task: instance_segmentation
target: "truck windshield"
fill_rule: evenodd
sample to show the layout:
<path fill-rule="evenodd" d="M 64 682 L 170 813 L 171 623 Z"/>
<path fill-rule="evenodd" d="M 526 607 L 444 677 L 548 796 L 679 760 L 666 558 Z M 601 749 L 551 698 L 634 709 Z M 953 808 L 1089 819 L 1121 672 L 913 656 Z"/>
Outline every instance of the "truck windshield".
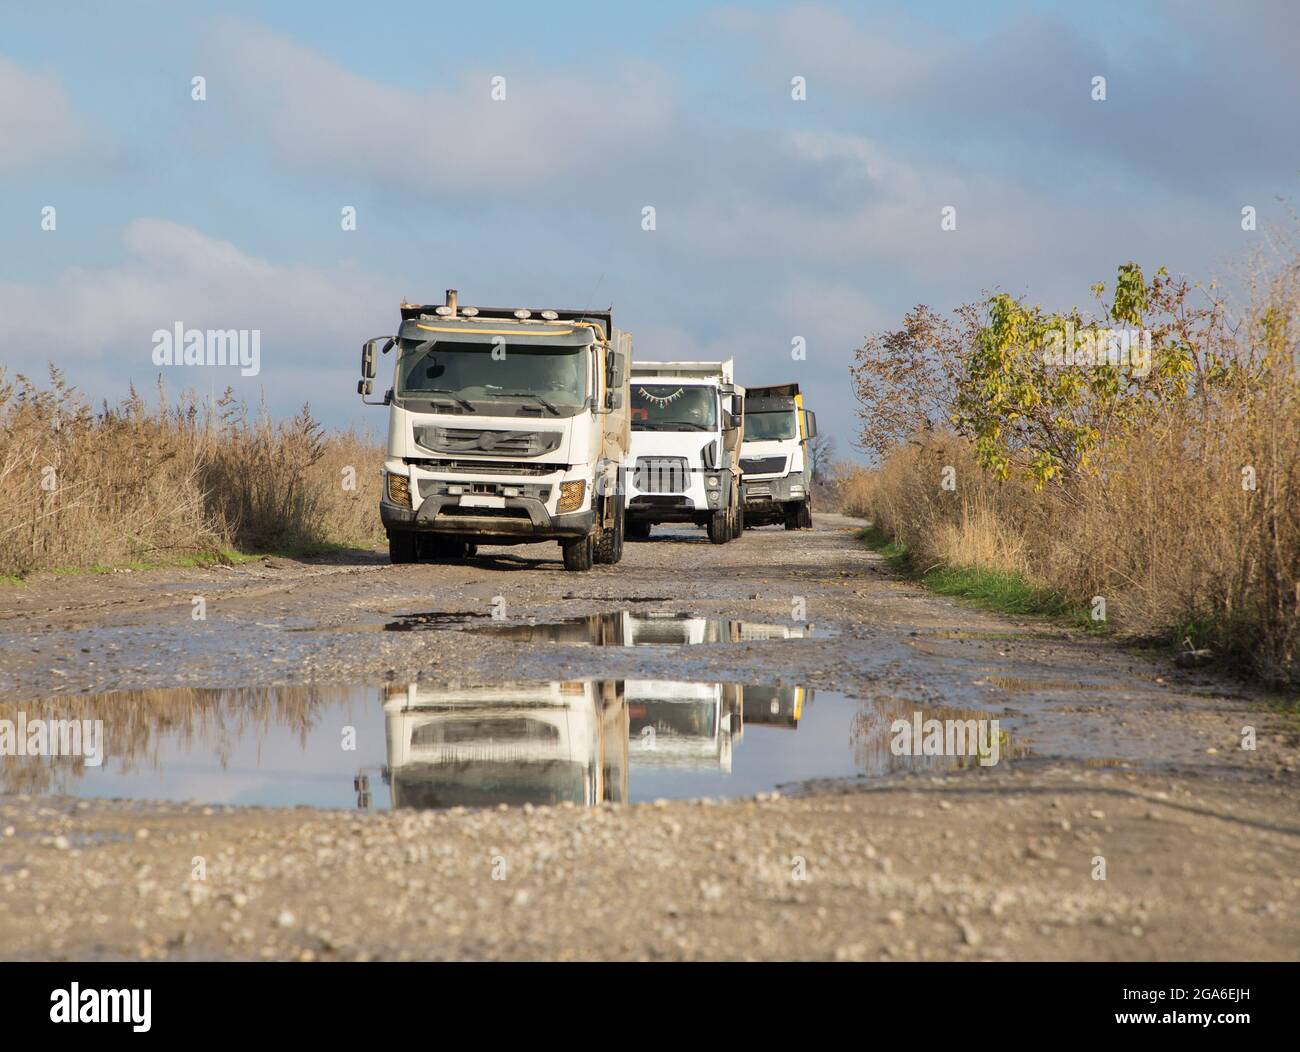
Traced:
<path fill-rule="evenodd" d="M 494 356 L 492 343 L 447 340 L 438 340 L 430 344 L 411 344 L 401 352 L 398 395 L 411 397 L 445 395 L 472 402 L 534 397 L 559 406 L 573 407 L 582 405 L 587 399 L 587 346 L 551 346 L 510 343 L 504 347 L 505 355 Z"/>
<path fill-rule="evenodd" d="M 796 438 L 795 415 L 793 411 L 783 410 L 784 411 L 750 412 L 745 415 L 745 441 L 782 440 Z"/>
<path fill-rule="evenodd" d="M 714 387 L 646 384 L 633 386 L 632 393 L 631 417 L 632 431 L 714 431 L 717 425 L 717 407 Z"/>

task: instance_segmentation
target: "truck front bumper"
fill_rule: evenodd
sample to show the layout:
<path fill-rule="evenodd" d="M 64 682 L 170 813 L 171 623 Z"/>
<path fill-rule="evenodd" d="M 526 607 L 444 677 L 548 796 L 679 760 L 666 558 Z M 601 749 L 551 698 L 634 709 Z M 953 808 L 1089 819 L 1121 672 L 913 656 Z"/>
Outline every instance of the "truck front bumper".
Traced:
<path fill-rule="evenodd" d="M 626 487 L 626 509 L 629 517 L 653 523 L 706 521 L 710 514 L 726 508 L 730 483 L 725 472 L 691 467 L 688 471 L 686 488 L 678 493 L 637 489 L 634 473 L 628 472 Z M 708 486 L 709 478 L 717 478 L 718 486 Z"/>
<path fill-rule="evenodd" d="M 501 508 L 470 508 L 460 506 L 458 497 L 430 495 L 423 500 L 418 510 L 400 508 L 384 499 L 380 503 L 381 521 L 388 532 L 412 531 L 471 538 L 477 542 L 506 544 L 553 540 L 575 540 L 587 536 L 594 529 L 595 519 L 593 510 L 552 515 L 541 500 L 528 497 L 506 497 Z"/>
<path fill-rule="evenodd" d="M 809 498 L 804 472 L 793 472 L 785 476 L 766 478 L 756 478 L 746 477 L 743 482 L 745 514 L 747 522 L 756 525 L 783 521 L 787 505 L 797 505 L 806 502 Z"/>

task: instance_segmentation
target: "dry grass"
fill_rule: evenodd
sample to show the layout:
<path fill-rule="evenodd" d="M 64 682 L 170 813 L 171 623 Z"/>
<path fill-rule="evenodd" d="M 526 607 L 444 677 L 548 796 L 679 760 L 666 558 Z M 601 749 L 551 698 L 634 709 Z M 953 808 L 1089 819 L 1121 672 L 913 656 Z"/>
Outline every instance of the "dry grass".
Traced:
<path fill-rule="evenodd" d="M 1070 484 L 1036 489 L 1017 475 L 1002 483 L 979 466 L 969 440 L 933 430 L 895 449 L 878 470 L 850 472 L 840 479 L 844 505 L 904 545 L 914 567 L 922 571 L 933 567 L 970 568 L 1021 575 L 1029 584 L 1083 606 L 1102 595 L 1109 624 L 1124 631 L 1235 657 L 1273 685 L 1300 682 L 1300 359 L 1300 267 L 1280 268 L 1257 292 L 1255 304 L 1239 328 L 1241 376 L 1215 389 L 1193 389 L 1185 400 L 1154 408 L 1130 427 L 1110 432 L 1086 473 Z M 944 466 L 955 468 L 956 491 L 940 486 Z"/>
<path fill-rule="evenodd" d="M 153 409 L 133 391 L 121 404 L 95 412 L 53 367 L 46 388 L 20 376 L 11 383 L 0 373 L 0 575 L 21 576 L 37 570 L 223 558 L 228 550 L 308 550 L 330 545 L 369 545 L 383 539 L 377 516 L 379 447 L 350 431 L 327 436 L 305 408 L 293 421 L 276 424 L 264 413 L 252 414 L 228 397 L 211 408 L 186 395 L 171 403 L 161 391 Z M 355 489 L 344 489 L 344 467 L 355 467 Z"/>

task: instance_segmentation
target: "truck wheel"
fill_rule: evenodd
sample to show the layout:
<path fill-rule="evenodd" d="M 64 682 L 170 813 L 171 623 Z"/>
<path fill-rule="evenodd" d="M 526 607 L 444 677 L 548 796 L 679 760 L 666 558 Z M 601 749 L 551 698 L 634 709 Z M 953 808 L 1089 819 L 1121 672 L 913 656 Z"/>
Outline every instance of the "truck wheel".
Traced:
<path fill-rule="evenodd" d="M 617 564 L 622 558 L 625 527 L 625 506 L 621 497 L 616 495 L 616 502 L 613 526 L 605 528 L 595 546 L 594 562 L 602 564 Z"/>
<path fill-rule="evenodd" d="M 806 502 L 801 506 L 800 513 L 800 527 L 806 529 L 812 529 L 813 527 L 810 502 Z"/>
<path fill-rule="evenodd" d="M 625 534 L 628 539 L 639 540 L 644 540 L 649 538 L 652 526 L 649 522 L 633 518 L 628 518 L 625 523 Z"/>
<path fill-rule="evenodd" d="M 594 560 L 595 544 L 593 536 L 589 535 L 581 539 L 570 542 L 561 542 L 564 568 L 569 571 L 586 571 L 591 569 Z"/>
<path fill-rule="evenodd" d="M 745 522 L 745 508 L 743 503 L 737 505 L 735 512 L 736 525 L 735 532 L 735 537 L 740 539 L 746 527 Z"/>
<path fill-rule="evenodd" d="M 724 511 L 711 514 L 706 527 L 710 542 L 714 544 L 722 544 L 731 539 L 731 518 L 729 512 Z"/>
<path fill-rule="evenodd" d="M 415 563 L 418 558 L 418 535 L 410 531 L 393 531 L 388 534 L 390 562 L 395 564 Z"/>
<path fill-rule="evenodd" d="M 788 504 L 783 513 L 784 528 L 788 531 L 796 530 L 800 528 L 801 516 L 800 508 L 796 507 L 792 510 Z"/>

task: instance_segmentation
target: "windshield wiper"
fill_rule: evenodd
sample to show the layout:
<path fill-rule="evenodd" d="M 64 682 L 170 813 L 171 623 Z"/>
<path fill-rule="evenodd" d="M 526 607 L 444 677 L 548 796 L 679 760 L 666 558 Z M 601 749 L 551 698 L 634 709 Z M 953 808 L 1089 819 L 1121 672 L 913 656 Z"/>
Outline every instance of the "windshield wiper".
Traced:
<path fill-rule="evenodd" d="M 640 430 L 671 431 L 693 429 L 703 431 L 711 431 L 710 427 L 695 422 L 681 421 L 666 421 L 660 422 L 643 424 L 633 429 Z"/>
<path fill-rule="evenodd" d="M 540 403 L 554 415 L 558 416 L 562 414 L 555 405 L 538 394 L 530 392 L 507 392 L 500 395 L 500 397 L 510 398 L 515 397 L 531 398 L 535 399 Z"/>
<path fill-rule="evenodd" d="M 471 412 L 476 412 L 472 404 L 468 401 L 462 398 L 449 389 L 425 389 L 420 393 L 431 394 L 445 394 L 464 408 Z"/>

